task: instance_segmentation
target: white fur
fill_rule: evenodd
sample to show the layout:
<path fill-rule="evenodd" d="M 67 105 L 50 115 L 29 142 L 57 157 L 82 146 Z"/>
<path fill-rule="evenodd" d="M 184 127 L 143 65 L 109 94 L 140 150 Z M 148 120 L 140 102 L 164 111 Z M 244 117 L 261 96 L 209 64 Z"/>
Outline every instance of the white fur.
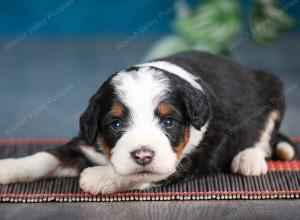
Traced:
<path fill-rule="evenodd" d="M 107 161 L 105 157 L 102 153 L 97 152 L 94 148 L 95 147 L 83 146 L 79 146 L 79 147 L 82 152 L 88 159 L 90 161 L 97 165 L 106 165 L 107 163 Z"/>
<path fill-rule="evenodd" d="M 267 163 L 265 159 L 265 152 L 262 150 L 258 148 L 247 148 L 236 155 L 233 160 L 231 164 L 231 170 L 233 173 L 237 173 L 248 176 L 255 176 L 259 175 L 266 174 L 268 170 Z"/>
<path fill-rule="evenodd" d="M 153 61 L 155 62 L 150 62 L 138 65 L 136 66 L 149 66 L 158 68 L 180 77 L 188 82 L 194 87 L 204 92 L 203 87 L 202 89 L 201 85 L 197 82 L 198 78 L 192 74 L 181 67 L 169 62 L 165 61 Z"/>
<path fill-rule="evenodd" d="M 203 139 L 205 134 L 206 133 L 209 122 L 207 121 L 205 125 L 199 130 L 195 129 L 192 125 L 190 128 L 190 138 L 188 143 L 184 149 L 183 151 L 182 158 L 186 155 L 187 155 L 193 151 L 199 144 Z"/>
<path fill-rule="evenodd" d="M 24 182 L 33 181 L 41 178 L 55 176 L 74 176 L 78 175 L 78 171 L 74 169 L 70 168 L 61 168 L 59 162 L 56 157 L 48 153 L 44 152 L 40 152 L 33 155 L 21 158 L 13 159 L 8 159 L 0 160 L 0 183 L 5 184 L 17 182 Z"/>
<path fill-rule="evenodd" d="M 272 153 L 272 148 L 270 145 L 271 138 L 273 130 L 274 130 L 276 121 L 279 119 L 279 113 L 278 111 L 275 111 L 271 112 L 266 122 L 265 127 L 262 133 L 261 134 L 259 141 L 256 143 L 254 147 L 257 148 L 261 149 L 265 154 L 265 157 L 270 157 Z"/>
<path fill-rule="evenodd" d="M 58 166 L 55 171 L 48 176 L 45 176 L 48 177 L 74 177 L 79 176 L 80 173 L 79 173 L 78 169 L 71 167 L 66 167 Z M 44 178 L 46 177 L 41 173 L 41 176 L 36 178 L 38 178 L 39 179 Z"/>
<path fill-rule="evenodd" d="M 113 78 L 113 83 L 116 87 L 118 96 L 129 109 L 130 113 L 131 123 L 125 134 L 121 137 L 113 148 L 111 161 L 117 173 L 126 176 L 142 170 L 141 167 L 134 162 L 130 155 L 131 152 L 143 146 L 147 147 L 153 150 L 155 154 L 153 161 L 146 168 L 158 174 L 156 175 L 140 176 L 134 178 L 140 178 L 143 180 L 156 181 L 164 178 L 176 170 L 177 156 L 174 152 L 168 139 L 159 126 L 159 119 L 156 118 L 154 113 L 160 102 L 163 101 L 165 95 L 169 90 L 169 80 L 163 76 L 161 72 L 145 67 L 136 72 L 122 72 Z"/>
<path fill-rule="evenodd" d="M 162 132 L 160 129 L 148 127 L 143 129 L 132 129 L 126 132 L 120 139 L 114 148 L 113 147 L 111 162 L 112 162 L 117 173 L 121 175 L 126 176 L 129 178 L 151 181 L 158 181 L 163 179 L 175 172 L 177 163 L 177 155 L 173 151 L 168 139 Z M 142 146 L 146 146 L 155 152 L 153 160 L 147 167 L 147 169 L 156 173 L 156 175 L 147 176 L 132 176 L 133 173 L 140 171 L 142 171 L 140 166 L 135 163 L 130 156 L 130 152 L 137 149 Z"/>
<path fill-rule="evenodd" d="M 259 139 L 253 147 L 245 149 L 236 155 L 233 160 L 231 164 L 231 168 L 232 172 L 237 173 L 248 176 L 252 176 L 259 175 L 267 173 L 268 168 L 267 165 L 266 158 L 270 157 L 272 153 L 272 149 L 270 145 L 271 137 L 273 131 L 275 127 L 275 123 L 279 118 L 279 111 L 274 111 L 270 113 L 270 114 L 266 122 L 264 130 L 263 130 Z"/>
<path fill-rule="evenodd" d="M 86 192 L 93 194 L 97 194 L 101 193 L 104 194 L 117 192 L 129 190 L 134 189 L 141 189 L 151 186 L 148 184 L 133 182 L 118 175 L 113 168 L 109 165 L 106 166 L 99 166 L 87 168 L 81 173 L 80 178 L 80 187 Z"/>

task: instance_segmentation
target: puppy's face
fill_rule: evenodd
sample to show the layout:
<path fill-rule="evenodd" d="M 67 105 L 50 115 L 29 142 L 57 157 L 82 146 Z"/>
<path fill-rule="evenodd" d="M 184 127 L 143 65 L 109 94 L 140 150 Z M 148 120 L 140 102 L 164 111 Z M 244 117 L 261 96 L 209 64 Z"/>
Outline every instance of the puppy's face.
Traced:
<path fill-rule="evenodd" d="M 109 78 L 91 99 L 90 104 L 86 111 L 81 118 L 81 131 L 91 145 L 99 143 L 103 152 L 114 168 L 117 173 L 121 175 L 137 181 L 153 182 L 164 179 L 176 171 L 176 168 L 186 151 L 187 145 L 190 149 L 194 139 L 198 139 L 192 135 L 201 135 L 190 131 L 200 129 L 207 121 L 209 112 L 209 108 L 204 94 L 183 79 L 179 77 L 155 68 L 143 67 L 135 67 L 121 72 Z"/>

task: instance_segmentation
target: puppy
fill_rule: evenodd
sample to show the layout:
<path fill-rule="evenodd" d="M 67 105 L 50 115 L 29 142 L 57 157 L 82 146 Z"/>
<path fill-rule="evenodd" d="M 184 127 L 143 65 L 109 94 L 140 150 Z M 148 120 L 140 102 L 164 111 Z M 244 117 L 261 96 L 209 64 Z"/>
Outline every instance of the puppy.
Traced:
<path fill-rule="evenodd" d="M 92 194 L 116 192 L 137 189 L 143 189 L 154 186 L 179 181 L 189 176 L 211 172 L 228 171 L 249 176 L 265 174 L 268 170 L 266 159 L 276 153 L 278 158 L 286 160 L 292 159 L 294 150 L 289 140 L 278 131 L 283 118 L 284 108 L 283 87 L 281 81 L 275 76 L 263 71 L 250 69 L 226 58 L 202 52 L 190 51 L 131 67 L 116 73 L 107 80 L 91 98 L 87 108 L 80 118 L 80 134 L 68 143 L 55 149 L 16 159 L 5 159 L 0 161 L 0 184 L 33 181 L 43 178 L 80 175 L 80 185 L 83 190 Z"/>

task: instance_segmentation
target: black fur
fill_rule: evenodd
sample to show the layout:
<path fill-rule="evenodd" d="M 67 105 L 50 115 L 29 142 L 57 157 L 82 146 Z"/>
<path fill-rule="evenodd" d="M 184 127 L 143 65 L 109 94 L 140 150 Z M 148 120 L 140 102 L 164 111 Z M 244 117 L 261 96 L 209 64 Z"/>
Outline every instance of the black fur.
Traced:
<path fill-rule="evenodd" d="M 283 116 L 284 108 L 284 97 L 282 97 L 283 89 L 282 83 L 276 76 L 260 70 L 252 70 L 233 61 L 223 57 L 201 52 L 194 52 L 192 51 L 161 59 L 178 65 L 195 75 L 199 77 L 199 84 L 204 88 L 207 101 L 211 112 L 210 121 L 205 137 L 194 153 L 190 155 L 189 162 L 182 161 L 182 167 L 191 172 L 196 173 L 208 172 L 222 170 L 227 170 L 233 157 L 239 152 L 254 145 L 265 125 L 267 118 L 272 110 L 279 110 Z M 279 121 L 276 126 L 274 133 L 276 133 L 281 121 Z"/>
<path fill-rule="evenodd" d="M 99 134 L 102 123 L 102 120 L 107 112 L 109 112 L 113 104 L 117 98 L 114 91 L 114 87 L 110 83 L 110 82 L 114 75 L 108 79 L 89 100 L 89 104 L 87 108 L 81 116 L 80 119 L 80 136 L 84 138 L 84 139 L 88 145 L 93 146 L 97 143 L 97 138 Z"/>
<path fill-rule="evenodd" d="M 206 97 L 203 92 L 193 87 L 187 82 L 181 78 L 177 76 L 162 70 L 159 70 L 165 72 L 165 74 L 169 79 L 172 82 L 171 87 L 171 91 L 169 96 L 176 100 L 183 105 L 183 109 L 185 113 L 186 118 L 196 129 L 200 129 L 204 125 L 208 119 L 210 114 L 210 106 Z"/>
<path fill-rule="evenodd" d="M 173 122 L 173 127 L 171 128 L 166 128 L 161 125 L 160 126 L 163 131 L 168 138 L 173 148 L 177 147 L 178 145 L 181 141 L 184 135 L 184 131 L 185 127 L 189 125 L 186 117 L 184 114 L 184 107 L 181 100 L 179 97 L 169 94 L 167 99 L 164 100 L 163 103 L 167 103 L 172 105 L 174 108 L 168 115 L 163 118 L 160 118 L 160 117 L 157 109 L 156 114 L 155 112 L 156 116 L 159 120 L 163 120 L 165 118 L 170 118 Z"/>
<path fill-rule="evenodd" d="M 88 159 L 81 151 L 78 147 L 78 146 L 82 145 L 82 139 L 83 138 L 79 137 L 71 140 L 71 141 L 66 144 L 54 149 L 48 150 L 48 152 L 52 154 L 58 158 L 61 162 L 61 166 L 67 168 L 69 167 L 76 168 L 80 173 L 84 168 L 96 165 L 94 164 L 90 161 Z"/>
<path fill-rule="evenodd" d="M 130 121 L 130 117 L 128 108 L 118 101 L 117 97 L 114 102 L 114 103 L 118 103 L 118 104 L 123 106 L 124 110 L 124 114 L 123 114 L 122 118 L 117 118 L 123 123 L 123 127 L 122 128 L 118 130 L 114 130 L 111 125 L 111 123 L 117 119 L 113 117 L 110 111 L 106 112 L 106 113 L 103 117 L 102 123 L 101 124 L 101 128 L 99 132 L 102 136 L 105 142 L 111 148 L 113 148 L 118 140 L 120 139 L 126 130 Z"/>

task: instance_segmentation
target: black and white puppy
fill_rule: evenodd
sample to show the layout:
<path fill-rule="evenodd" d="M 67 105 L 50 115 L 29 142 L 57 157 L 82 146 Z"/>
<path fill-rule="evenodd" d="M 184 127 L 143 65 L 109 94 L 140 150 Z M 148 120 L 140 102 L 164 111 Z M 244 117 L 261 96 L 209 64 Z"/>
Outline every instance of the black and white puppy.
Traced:
<path fill-rule="evenodd" d="M 17 159 L 0 160 L 0 183 L 5 184 L 16 182 L 33 181 L 43 178 L 63 176 L 80 176 L 80 186 L 84 191 L 95 194 L 147 188 L 156 185 L 178 181 L 192 175 L 202 174 L 207 172 L 228 171 L 244 175 L 261 175 L 266 173 L 268 169 L 266 159 L 271 157 L 275 152 L 280 159 L 290 160 L 294 155 L 294 150 L 289 140 L 278 131 L 284 112 L 284 93 L 281 81 L 275 76 L 263 71 L 250 69 L 226 58 L 202 52 L 191 51 L 131 67 L 117 73 L 110 77 L 92 97 L 86 110 L 80 118 L 80 134 L 67 144 L 52 150 Z"/>

